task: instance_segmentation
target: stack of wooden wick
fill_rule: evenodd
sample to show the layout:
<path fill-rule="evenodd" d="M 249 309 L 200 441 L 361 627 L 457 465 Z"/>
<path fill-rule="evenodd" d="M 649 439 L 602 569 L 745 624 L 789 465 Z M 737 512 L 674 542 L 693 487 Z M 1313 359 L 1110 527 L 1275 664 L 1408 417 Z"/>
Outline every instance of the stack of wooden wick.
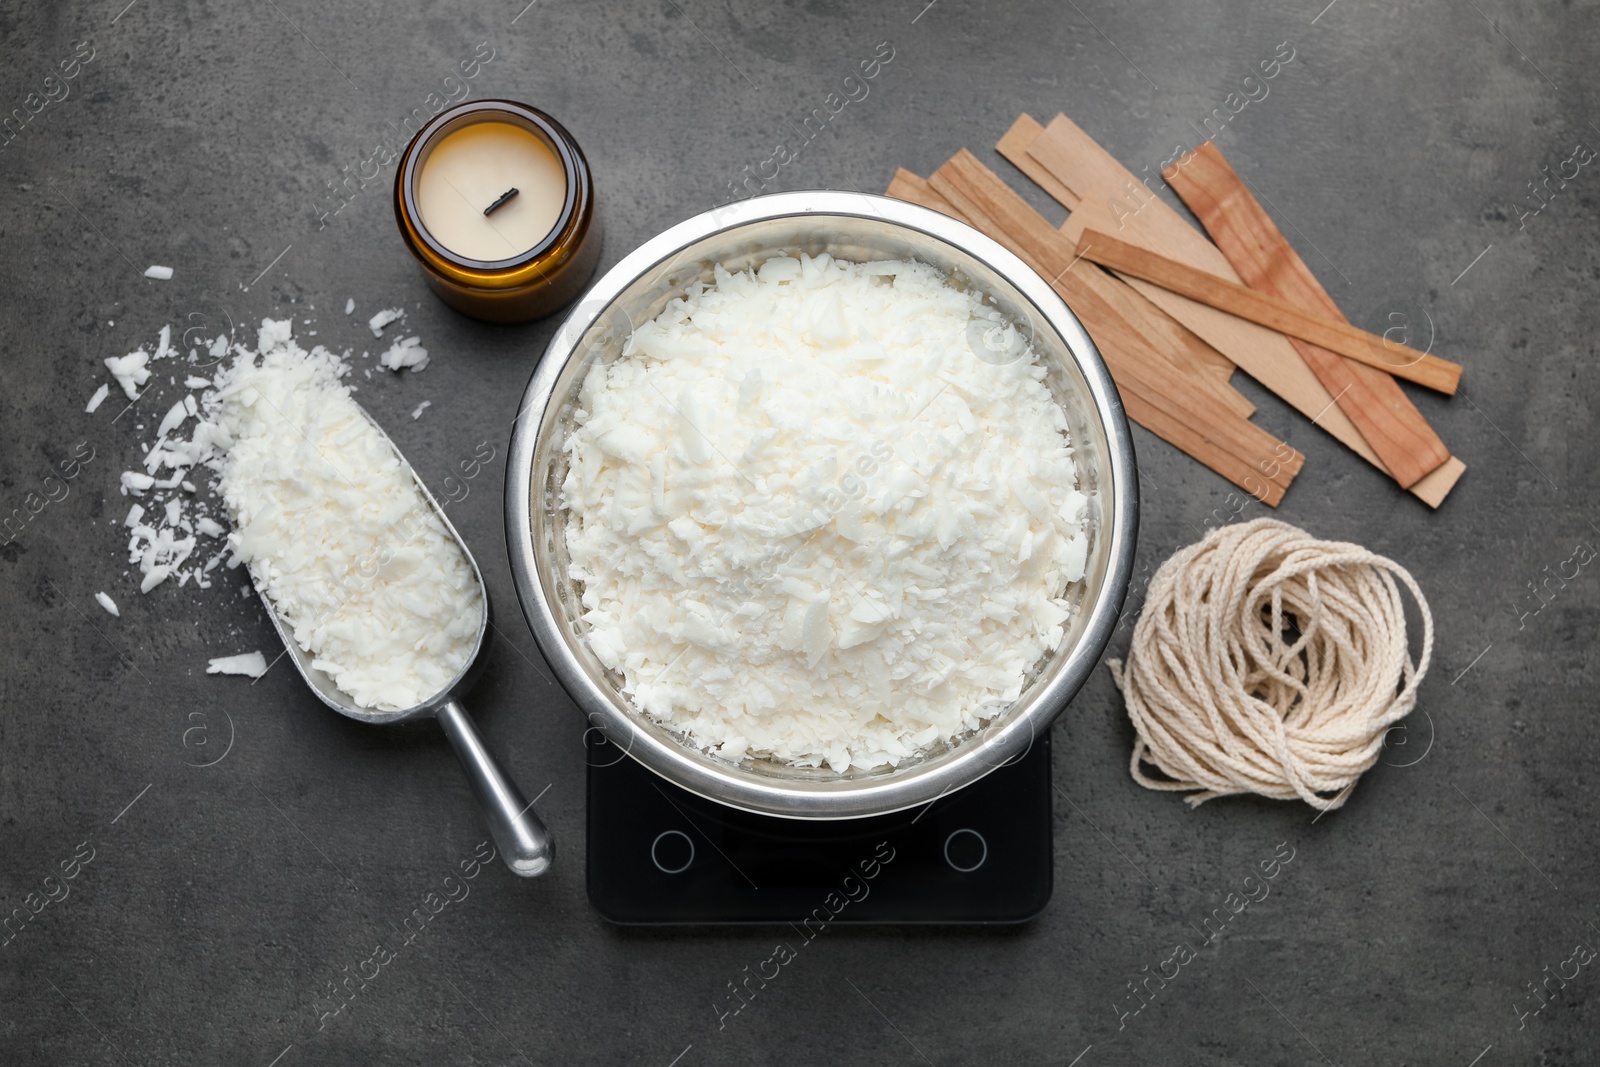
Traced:
<path fill-rule="evenodd" d="M 1024 114 L 998 142 L 998 151 L 1070 211 L 1059 231 L 965 148 L 926 179 L 901 169 L 890 183 L 887 194 L 948 214 L 994 237 L 1046 278 L 1090 332 L 1110 368 L 1129 417 L 1268 505 L 1275 507 L 1304 463 L 1303 454 L 1249 421 L 1255 407 L 1229 383 L 1237 366 L 1429 505 L 1437 508 L 1465 470 L 1397 384 L 1398 376 L 1449 394 L 1456 390 L 1460 366 L 1352 327 L 1214 144 L 1207 142 L 1161 176 L 1203 223 L 1210 241 L 1066 116 L 1058 115 L 1046 128 Z"/>

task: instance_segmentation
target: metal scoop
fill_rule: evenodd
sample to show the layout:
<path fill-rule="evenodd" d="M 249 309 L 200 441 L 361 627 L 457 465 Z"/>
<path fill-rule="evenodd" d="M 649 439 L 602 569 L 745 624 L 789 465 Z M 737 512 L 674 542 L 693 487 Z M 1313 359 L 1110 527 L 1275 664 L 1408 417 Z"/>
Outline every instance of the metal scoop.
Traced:
<path fill-rule="evenodd" d="M 313 655 L 301 649 L 266 593 L 258 587 L 258 594 L 293 663 L 313 692 L 328 706 L 351 719 L 374 724 L 399 723 L 430 716 L 437 718 L 467 773 L 469 782 L 487 817 L 490 832 L 501 857 L 517 876 L 534 877 L 546 871 L 552 862 L 554 846 L 549 833 L 515 783 L 509 779 L 485 747 L 458 695 L 467 692 L 481 672 L 483 645 L 490 626 L 490 601 L 478 564 L 440 506 L 408 462 L 407 467 L 421 493 L 467 560 L 481 595 L 482 615 L 468 662 L 450 683 L 422 704 L 395 711 L 379 711 L 359 707 L 326 673 L 312 665 Z M 363 409 L 362 413 L 403 460 L 403 455 L 375 420 Z"/>

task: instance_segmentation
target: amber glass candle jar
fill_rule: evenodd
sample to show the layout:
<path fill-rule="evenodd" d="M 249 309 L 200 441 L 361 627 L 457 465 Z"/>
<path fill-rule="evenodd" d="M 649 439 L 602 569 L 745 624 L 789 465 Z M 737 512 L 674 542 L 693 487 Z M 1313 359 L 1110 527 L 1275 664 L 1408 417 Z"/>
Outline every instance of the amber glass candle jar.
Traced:
<path fill-rule="evenodd" d="M 599 261 L 601 232 L 591 175 L 585 157 L 569 133 L 551 117 L 525 104 L 502 100 L 465 102 L 436 116 L 411 140 L 397 168 L 394 198 L 397 225 L 432 289 L 446 303 L 465 314 L 495 323 L 521 322 L 549 315 L 570 303 L 584 288 Z"/>

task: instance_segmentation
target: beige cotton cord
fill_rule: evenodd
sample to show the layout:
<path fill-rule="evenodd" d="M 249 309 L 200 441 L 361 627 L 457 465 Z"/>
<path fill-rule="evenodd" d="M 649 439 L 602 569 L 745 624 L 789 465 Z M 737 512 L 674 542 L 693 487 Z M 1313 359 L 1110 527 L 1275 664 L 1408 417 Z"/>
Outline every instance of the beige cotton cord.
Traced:
<path fill-rule="evenodd" d="M 1411 711 L 1431 658 L 1434 620 L 1413 576 L 1394 562 L 1353 543 L 1324 541 L 1279 520 L 1263 519 L 1221 527 L 1169 558 L 1153 576 L 1125 663 L 1109 661 L 1138 736 L 1130 764 L 1132 778 L 1149 789 L 1187 792 L 1190 805 L 1245 792 L 1305 802 L 1323 811 L 1341 807 L 1361 774 L 1376 762 L 1387 730 Z M 1410 660 L 1401 583 L 1411 591 L 1424 627 L 1420 660 Z M 1153 778 L 1144 772 L 1147 762 L 1167 777 Z"/>

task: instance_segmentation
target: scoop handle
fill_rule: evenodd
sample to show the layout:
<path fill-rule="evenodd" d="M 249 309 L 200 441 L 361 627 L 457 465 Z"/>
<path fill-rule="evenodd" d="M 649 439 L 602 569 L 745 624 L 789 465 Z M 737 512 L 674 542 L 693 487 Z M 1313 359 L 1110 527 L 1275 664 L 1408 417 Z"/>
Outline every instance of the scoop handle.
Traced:
<path fill-rule="evenodd" d="M 487 817 L 491 835 L 502 858 L 513 873 L 523 877 L 535 877 L 545 872 L 552 862 L 554 847 L 550 834 L 514 782 L 509 779 L 485 747 L 467 710 L 452 696 L 438 708 L 436 715 L 465 770 L 472 788 Z"/>

